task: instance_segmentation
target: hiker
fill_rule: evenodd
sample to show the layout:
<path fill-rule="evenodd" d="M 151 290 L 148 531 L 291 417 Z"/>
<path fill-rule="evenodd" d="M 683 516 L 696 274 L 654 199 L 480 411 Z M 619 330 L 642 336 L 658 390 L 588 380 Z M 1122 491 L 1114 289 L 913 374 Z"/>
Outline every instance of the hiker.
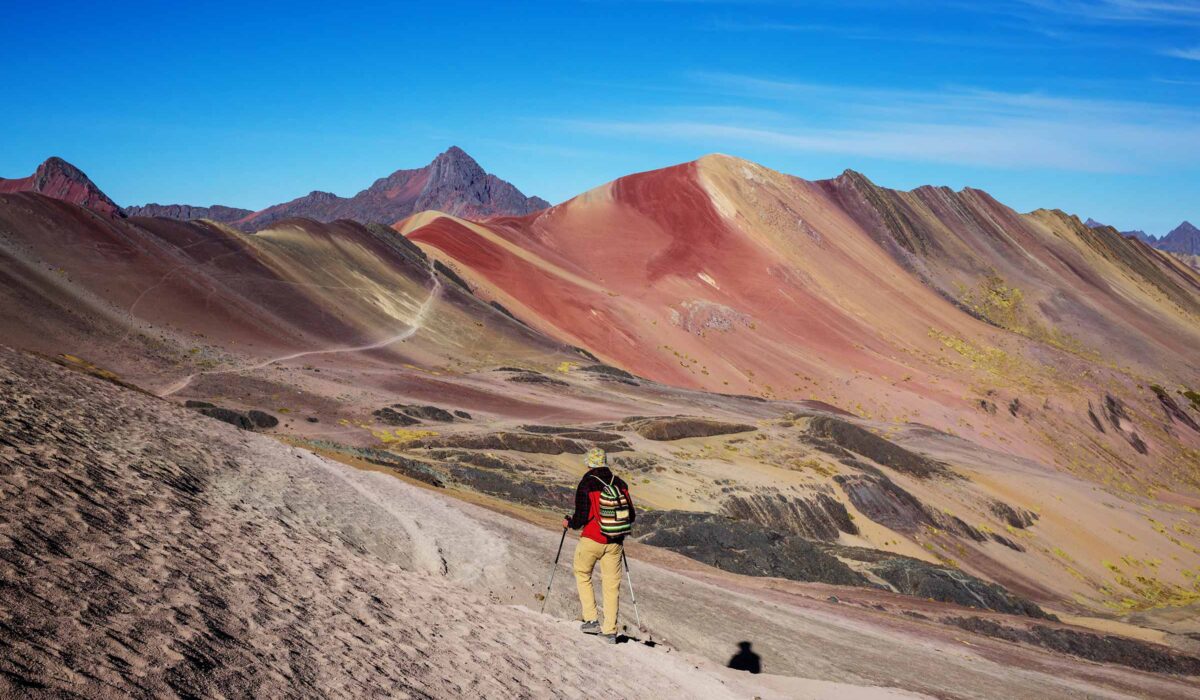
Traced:
<path fill-rule="evenodd" d="M 586 453 L 584 461 L 588 470 L 577 487 L 574 513 L 563 520 L 563 527 L 582 531 L 574 556 L 574 569 L 582 610 L 581 632 L 595 634 L 610 643 L 617 643 L 617 621 L 621 579 L 623 572 L 623 539 L 630 531 L 636 515 L 627 484 L 608 469 L 606 453 L 599 447 Z M 601 569 L 604 617 L 603 624 L 599 622 L 591 574 L 598 561 Z"/>

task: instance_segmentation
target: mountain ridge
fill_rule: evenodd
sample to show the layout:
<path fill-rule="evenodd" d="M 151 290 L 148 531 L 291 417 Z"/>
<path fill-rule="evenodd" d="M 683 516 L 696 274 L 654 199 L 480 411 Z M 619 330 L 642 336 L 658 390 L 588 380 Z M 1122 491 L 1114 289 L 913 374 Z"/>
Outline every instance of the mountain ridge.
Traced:
<path fill-rule="evenodd" d="M 150 204 L 126 209 L 130 215 L 153 216 L 182 219 L 210 218 L 248 230 L 258 230 L 284 219 L 298 217 L 326 223 L 339 219 L 347 219 L 363 223 L 389 223 L 422 210 L 433 209 L 464 216 L 524 215 L 549 206 L 549 202 L 535 196 L 526 196 L 512 184 L 486 171 L 469 155 L 458 146 L 452 146 L 421 168 L 397 170 L 374 181 L 370 186 L 349 197 L 342 197 L 331 192 L 314 190 L 303 196 L 256 211 L 222 206 L 201 207 Z"/>

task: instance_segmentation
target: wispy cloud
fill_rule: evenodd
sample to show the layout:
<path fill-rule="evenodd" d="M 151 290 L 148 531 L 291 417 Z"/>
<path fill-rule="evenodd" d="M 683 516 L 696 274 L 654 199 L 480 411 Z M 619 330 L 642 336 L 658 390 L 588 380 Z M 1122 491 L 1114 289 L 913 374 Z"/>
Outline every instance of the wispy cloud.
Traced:
<path fill-rule="evenodd" d="M 1200 46 L 1185 49 L 1183 48 L 1172 49 L 1162 52 L 1166 55 L 1187 60 L 1200 61 Z"/>
<path fill-rule="evenodd" d="M 740 17 L 736 19 L 719 18 L 711 19 L 700 25 L 700 29 L 713 32 L 809 34 L 832 35 L 849 41 L 961 46 L 969 46 L 973 48 L 1006 48 L 1013 49 L 1029 47 L 1031 39 L 1027 37 L 1007 36 L 982 36 L 978 34 L 955 33 L 944 31 L 908 31 L 898 32 L 886 26 L 848 23 L 843 24 L 795 22 Z"/>
<path fill-rule="evenodd" d="M 1029 16 L 1031 12 L 1039 14 L 1044 18 L 1057 18 L 1078 22 L 1100 24 L 1133 24 L 1152 25 L 1159 24 L 1200 23 L 1200 4 L 1187 0 L 1176 1 L 1170 0 L 1020 0 L 1016 3 L 1000 3 L 999 8 L 1006 11 L 1015 12 Z"/>
<path fill-rule="evenodd" d="M 1003 168 L 1035 168 L 1098 172 L 1129 172 L 1155 168 L 1165 164 L 1194 162 L 1200 155 L 1200 113 L 1188 109 L 1143 102 L 1085 99 L 1034 93 L 1019 93 L 955 87 L 934 91 L 798 83 L 721 73 L 698 73 L 691 77 L 718 93 L 771 103 L 770 118 L 759 118 L 754 111 L 728 114 L 692 111 L 681 106 L 656 110 L 641 119 L 560 119 L 553 122 L 560 127 L 599 135 L 694 142 L 703 150 L 727 151 L 749 146 L 798 151 Z"/>

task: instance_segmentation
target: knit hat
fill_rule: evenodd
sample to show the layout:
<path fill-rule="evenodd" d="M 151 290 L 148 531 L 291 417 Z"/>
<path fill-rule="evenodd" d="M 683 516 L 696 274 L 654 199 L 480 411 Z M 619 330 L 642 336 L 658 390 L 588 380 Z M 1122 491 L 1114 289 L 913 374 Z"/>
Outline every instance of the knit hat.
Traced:
<path fill-rule="evenodd" d="M 585 466 L 589 469 L 593 469 L 607 466 L 607 460 L 605 451 L 600 448 L 593 448 L 587 452 L 584 458 Z"/>

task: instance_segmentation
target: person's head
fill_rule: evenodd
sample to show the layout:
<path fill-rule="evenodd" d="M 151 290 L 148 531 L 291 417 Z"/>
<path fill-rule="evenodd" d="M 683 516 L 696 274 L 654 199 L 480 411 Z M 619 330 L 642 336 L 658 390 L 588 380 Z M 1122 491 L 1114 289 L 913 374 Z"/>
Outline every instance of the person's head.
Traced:
<path fill-rule="evenodd" d="M 587 452 L 584 458 L 585 466 L 589 469 L 594 469 L 607 466 L 607 459 L 605 451 L 600 448 L 593 448 Z"/>
<path fill-rule="evenodd" d="M 739 649 L 744 652 L 749 651 L 752 647 L 752 643 L 748 641 L 742 641 L 738 643 Z"/>

